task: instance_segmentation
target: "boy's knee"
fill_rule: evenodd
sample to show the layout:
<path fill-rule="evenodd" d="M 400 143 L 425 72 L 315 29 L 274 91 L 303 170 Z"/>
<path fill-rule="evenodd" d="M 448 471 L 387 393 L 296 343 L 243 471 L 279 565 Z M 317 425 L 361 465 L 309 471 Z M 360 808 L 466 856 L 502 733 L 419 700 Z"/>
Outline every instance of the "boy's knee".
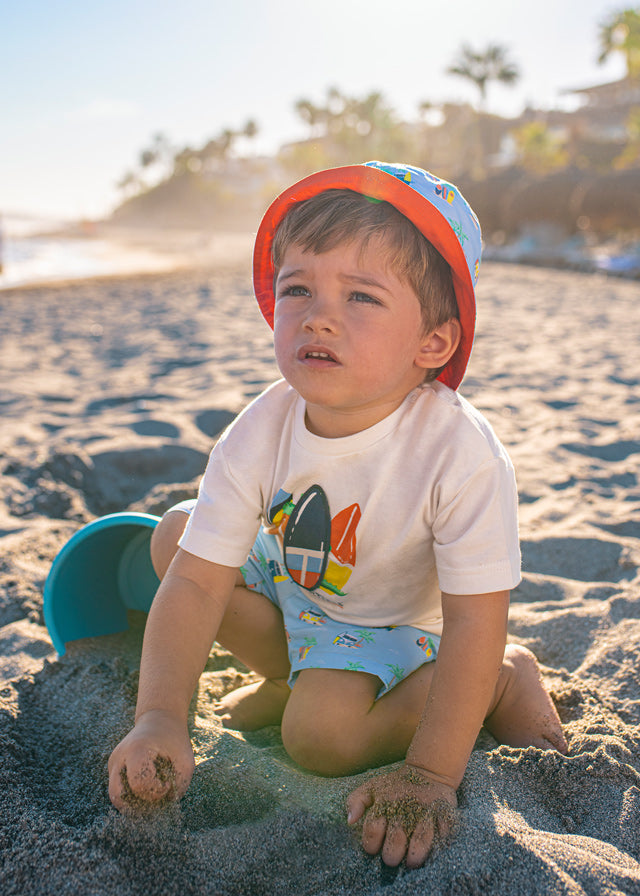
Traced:
<path fill-rule="evenodd" d="M 178 548 L 178 542 L 184 531 L 189 515 L 181 511 L 168 510 L 151 533 L 150 551 L 152 564 L 159 579 L 163 578 Z"/>
<path fill-rule="evenodd" d="M 499 707 L 519 699 L 523 685 L 529 685 L 540 680 L 540 672 L 536 657 L 528 648 L 517 644 L 507 644 L 503 660 L 496 683 L 495 691 L 488 710 L 487 718 L 491 717 L 495 710 Z"/>
<path fill-rule="evenodd" d="M 533 670 L 538 670 L 538 662 L 534 654 L 527 648 L 521 645 L 515 644 L 508 644 L 505 649 L 503 664 L 503 670 L 505 666 L 508 671 L 516 673 L 523 671 L 530 672 Z"/>
<path fill-rule="evenodd" d="M 313 773 L 328 777 L 338 777 L 353 774 L 362 770 L 359 760 L 359 750 L 357 740 L 353 731 L 339 730 L 311 712 L 304 715 L 294 712 L 285 711 L 281 728 L 283 744 L 290 757 L 300 766 Z"/>
<path fill-rule="evenodd" d="M 515 686 L 525 682 L 532 682 L 540 679 L 540 670 L 536 656 L 526 647 L 516 644 L 508 644 L 505 649 L 504 658 L 499 677 L 498 688 L 504 692 L 512 692 Z"/>

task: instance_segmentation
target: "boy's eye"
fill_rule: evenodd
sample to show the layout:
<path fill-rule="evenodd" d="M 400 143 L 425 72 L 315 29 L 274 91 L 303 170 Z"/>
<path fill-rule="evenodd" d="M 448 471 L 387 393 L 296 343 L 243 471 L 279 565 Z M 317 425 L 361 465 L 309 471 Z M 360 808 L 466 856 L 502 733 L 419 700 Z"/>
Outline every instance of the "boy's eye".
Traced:
<path fill-rule="evenodd" d="M 278 293 L 278 297 L 290 296 L 294 297 L 303 296 L 310 296 L 310 291 L 306 287 L 298 285 L 290 285 L 282 288 Z"/>
<path fill-rule="evenodd" d="M 377 299 L 373 297 L 368 294 L 359 292 L 352 293 L 350 298 L 354 301 L 360 303 L 369 304 L 373 304 L 377 305 L 381 304 Z"/>

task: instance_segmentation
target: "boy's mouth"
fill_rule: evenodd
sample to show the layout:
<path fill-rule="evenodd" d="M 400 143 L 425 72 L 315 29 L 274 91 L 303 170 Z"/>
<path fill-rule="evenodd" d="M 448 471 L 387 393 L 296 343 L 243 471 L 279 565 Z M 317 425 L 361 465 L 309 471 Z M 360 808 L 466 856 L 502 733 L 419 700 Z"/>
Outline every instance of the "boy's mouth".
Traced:
<path fill-rule="evenodd" d="M 324 352 L 311 351 L 306 353 L 305 356 L 307 358 L 314 358 L 328 360 L 335 360 L 328 353 Z"/>
<path fill-rule="evenodd" d="M 298 352 L 298 360 L 332 364 L 339 363 L 337 357 L 331 352 L 324 348 L 304 346 Z"/>

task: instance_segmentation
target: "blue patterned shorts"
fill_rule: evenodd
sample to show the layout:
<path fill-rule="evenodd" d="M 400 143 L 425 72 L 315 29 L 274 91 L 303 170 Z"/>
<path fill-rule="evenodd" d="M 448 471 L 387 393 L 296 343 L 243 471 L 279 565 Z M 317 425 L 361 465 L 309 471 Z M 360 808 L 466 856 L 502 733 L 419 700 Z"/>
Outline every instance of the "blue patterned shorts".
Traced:
<path fill-rule="evenodd" d="M 381 696 L 425 663 L 435 660 L 440 639 L 437 635 L 407 625 L 384 627 L 363 626 L 340 622 L 331 618 L 311 600 L 311 593 L 302 588 L 289 577 L 284 566 L 279 540 L 261 528 L 248 559 L 241 570 L 247 588 L 260 592 L 270 599 L 283 613 L 291 670 L 289 681 L 291 687 L 301 669 L 321 668 L 368 672 L 376 676 L 383 682 L 377 696 Z"/>
<path fill-rule="evenodd" d="M 435 660 L 440 641 L 438 635 L 407 625 L 383 627 L 363 626 L 340 622 L 331 618 L 311 600 L 311 594 L 292 580 L 285 569 L 280 544 L 276 536 L 261 529 L 247 561 L 241 569 L 247 588 L 264 595 L 282 611 L 291 667 L 289 683 L 292 687 L 301 669 L 322 668 L 366 672 L 376 676 L 382 681 L 377 699 L 424 664 Z M 194 501 L 184 501 L 170 509 L 188 513 L 193 509 Z"/>

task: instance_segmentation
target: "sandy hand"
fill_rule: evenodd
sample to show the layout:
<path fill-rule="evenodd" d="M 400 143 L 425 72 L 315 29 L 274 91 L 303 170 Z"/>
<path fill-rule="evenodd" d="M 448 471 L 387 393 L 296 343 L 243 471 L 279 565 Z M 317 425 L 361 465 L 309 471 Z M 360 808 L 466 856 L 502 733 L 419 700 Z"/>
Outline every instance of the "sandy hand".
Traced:
<path fill-rule="evenodd" d="M 380 852 L 384 863 L 395 868 L 406 857 L 406 867 L 416 868 L 423 864 L 434 846 L 446 842 L 453 833 L 457 818 L 457 802 L 455 790 L 448 785 L 432 782 L 423 771 L 407 764 L 396 771 L 373 778 L 350 794 L 347 801 L 349 823 L 354 824 L 364 817 L 362 829 L 362 844 L 366 852 L 372 855 Z"/>
<path fill-rule="evenodd" d="M 179 799 L 187 791 L 195 766 L 193 752 L 186 727 L 171 716 L 159 710 L 153 710 L 141 716 L 134 727 L 115 749 L 109 758 L 109 796 L 115 807 L 122 811 L 157 803 L 164 799 Z"/>

